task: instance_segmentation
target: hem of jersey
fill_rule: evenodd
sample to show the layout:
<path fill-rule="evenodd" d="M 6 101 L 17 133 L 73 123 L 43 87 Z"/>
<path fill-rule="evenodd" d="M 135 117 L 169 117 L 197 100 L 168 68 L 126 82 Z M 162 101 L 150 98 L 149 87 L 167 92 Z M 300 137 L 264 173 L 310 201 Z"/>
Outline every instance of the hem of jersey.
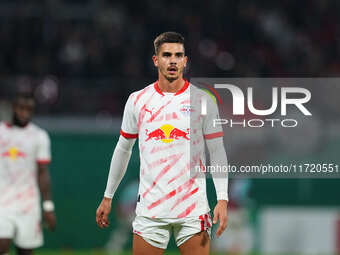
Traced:
<path fill-rule="evenodd" d="M 215 132 L 217 133 L 205 134 L 204 133 L 204 138 L 208 140 L 211 139 L 217 138 L 219 137 L 223 137 L 224 135 L 224 133 L 222 132 Z"/>
<path fill-rule="evenodd" d="M 136 216 L 145 217 L 151 219 L 182 219 L 189 218 L 198 217 L 200 216 L 211 212 L 210 208 L 209 207 L 207 211 L 196 214 L 191 215 L 183 217 L 166 217 L 160 216 L 162 217 L 156 216 L 152 216 L 141 213 L 138 213 L 136 209 L 136 212 L 135 210 Z"/>
<path fill-rule="evenodd" d="M 36 244 L 30 245 L 32 244 L 26 245 L 24 243 L 24 245 L 17 243 L 19 242 L 14 241 L 14 244 L 18 247 L 22 249 L 36 249 L 42 247 L 44 245 L 44 241 L 42 239 L 41 241 L 34 243 Z"/>
<path fill-rule="evenodd" d="M 127 139 L 133 139 L 138 138 L 138 133 L 136 134 L 127 133 L 122 130 L 121 129 L 120 134 Z"/>

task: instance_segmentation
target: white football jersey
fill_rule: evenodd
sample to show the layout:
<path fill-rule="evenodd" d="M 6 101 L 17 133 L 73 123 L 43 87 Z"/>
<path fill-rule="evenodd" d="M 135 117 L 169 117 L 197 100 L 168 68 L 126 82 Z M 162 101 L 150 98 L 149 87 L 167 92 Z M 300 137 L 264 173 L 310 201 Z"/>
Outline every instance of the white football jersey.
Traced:
<path fill-rule="evenodd" d="M 163 218 L 176 218 L 198 216 L 210 212 L 206 194 L 206 182 L 204 174 L 194 173 L 195 166 L 205 165 L 204 139 L 211 139 L 223 136 L 221 125 L 214 127 L 212 118 L 218 118 L 218 109 L 212 98 L 203 91 L 186 81 L 182 89 L 175 93 L 167 93 L 160 91 L 157 81 L 142 90 L 135 92 L 130 95 L 125 107 L 121 131 L 121 135 L 127 138 L 139 138 L 140 164 L 140 180 L 138 200 L 136 214 L 140 216 Z M 204 96 L 207 100 L 209 114 L 201 116 L 201 100 Z"/>
<path fill-rule="evenodd" d="M 12 126 L 4 122 L 0 122 L 0 213 L 16 212 L 19 213 L 28 213 L 34 210 L 40 210 L 40 193 L 38 183 L 37 163 L 49 163 L 51 159 L 50 148 L 50 140 L 47 132 L 31 123 L 23 128 Z"/>

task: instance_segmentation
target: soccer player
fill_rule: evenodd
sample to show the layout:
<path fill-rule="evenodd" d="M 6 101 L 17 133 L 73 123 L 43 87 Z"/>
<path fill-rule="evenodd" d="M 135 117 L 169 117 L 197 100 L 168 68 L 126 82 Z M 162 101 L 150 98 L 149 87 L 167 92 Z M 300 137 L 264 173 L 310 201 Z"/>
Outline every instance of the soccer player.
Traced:
<path fill-rule="evenodd" d="M 11 123 L 4 122 L 0 122 L 0 254 L 6 254 L 9 252 L 11 241 L 13 241 L 17 249 L 17 254 L 21 255 L 26 255 L 33 254 L 33 249 L 43 245 L 43 238 L 41 228 L 41 215 L 40 198 L 39 189 L 43 199 L 43 215 L 49 229 L 54 230 L 56 223 L 56 218 L 54 212 L 54 205 L 51 198 L 50 179 L 48 167 L 51 158 L 50 151 L 50 141 L 47 132 L 30 122 L 33 112 L 35 103 L 32 96 L 19 94 L 15 99 L 13 103 L 13 115 Z"/>
<path fill-rule="evenodd" d="M 136 138 L 139 138 L 140 162 L 140 181 L 136 212 L 136 217 L 133 223 L 133 255 L 152 255 L 162 254 L 166 248 L 172 232 L 182 255 L 197 254 L 204 255 L 209 253 L 210 236 L 212 223 L 206 193 L 206 180 L 203 171 L 195 172 L 196 166 L 203 170 L 205 165 L 204 141 L 209 149 L 211 165 L 224 165 L 228 162 L 223 144 L 223 134 L 221 126 L 214 127 L 213 119 L 218 117 L 218 109 L 213 99 L 204 92 L 183 79 L 183 71 L 187 63 L 184 46 L 184 38 L 176 32 L 167 32 L 158 36 L 154 41 L 155 53 L 153 61 L 158 70 L 158 80 L 141 90 L 133 93 L 129 97 L 125 107 L 120 137 L 113 154 L 106 190 L 103 199 L 96 212 L 96 221 L 101 228 L 109 225 L 108 217 L 111 207 L 112 198 L 126 170 Z M 214 211 L 214 225 L 219 219 L 218 237 L 225 230 L 227 223 L 228 181 L 227 173 L 213 176 L 218 201 Z M 207 115 L 202 115 L 200 104 L 205 97 L 208 111 Z"/>

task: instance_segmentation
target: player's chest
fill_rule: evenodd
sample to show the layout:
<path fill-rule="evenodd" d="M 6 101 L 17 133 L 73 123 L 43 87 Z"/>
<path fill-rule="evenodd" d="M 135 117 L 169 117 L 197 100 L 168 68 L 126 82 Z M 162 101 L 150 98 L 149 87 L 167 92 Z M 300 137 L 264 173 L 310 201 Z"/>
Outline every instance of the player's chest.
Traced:
<path fill-rule="evenodd" d="M 157 126 L 160 124 L 174 123 L 178 125 L 182 125 L 186 126 L 190 121 L 191 109 L 189 97 L 166 96 L 162 97 L 156 98 L 150 102 L 137 106 L 136 117 L 140 125 L 149 126 Z"/>
<path fill-rule="evenodd" d="M 185 97 L 183 96 L 178 98 L 170 97 L 164 97 L 149 103 L 141 106 L 136 117 L 138 122 L 139 130 L 139 138 L 145 141 L 162 141 L 166 143 L 178 140 L 183 140 L 190 141 L 190 118 L 193 112 L 193 110 L 190 104 L 190 96 Z"/>
<path fill-rule="evenodd" d="M 32 158 L 36 152 L 36 143 L 34 139 L 29 135 L 24 132 L 8 131 L 0 132 L 0 158 L 4 159 L 8 159 L 14 161 L 21 159 L 25 159 Z"/>

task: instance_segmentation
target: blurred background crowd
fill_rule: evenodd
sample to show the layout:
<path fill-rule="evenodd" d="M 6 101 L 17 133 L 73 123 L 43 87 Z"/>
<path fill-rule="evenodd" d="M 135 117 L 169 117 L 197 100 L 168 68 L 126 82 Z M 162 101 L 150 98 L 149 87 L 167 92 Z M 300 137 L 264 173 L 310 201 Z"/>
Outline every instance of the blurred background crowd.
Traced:
<path fill-rule="evenodd" d="M 4 100 L 15 90 L 33 90 L 39 102 L 38 113 L 43 115 L 51 114 L 68 114 L 89 115 L 104 111 L 113 116 L 120 116 L 129 93 L 142 88 L 156 79 L 156 71 L 151 60 L 153 53 L 153 40 L 161 32 L 172 30 L 182 33 L 186 40 L 186 52 L 190 59 L 190 64 L 186 71 L 186 77 L 285 77 L 326 77 L 340 75 L 340 28 L 339 15 L 340 5 L 339 1 L 321 0 L 307 0 L 295 1 L 283 0 L 279 2 L 266 0 L 252 1 L 223 0 L 197 1 L 190 0 L 179 2 L 160 1 L 84 0 L 1 0 L 0 8 L 0 99 Z"/>

